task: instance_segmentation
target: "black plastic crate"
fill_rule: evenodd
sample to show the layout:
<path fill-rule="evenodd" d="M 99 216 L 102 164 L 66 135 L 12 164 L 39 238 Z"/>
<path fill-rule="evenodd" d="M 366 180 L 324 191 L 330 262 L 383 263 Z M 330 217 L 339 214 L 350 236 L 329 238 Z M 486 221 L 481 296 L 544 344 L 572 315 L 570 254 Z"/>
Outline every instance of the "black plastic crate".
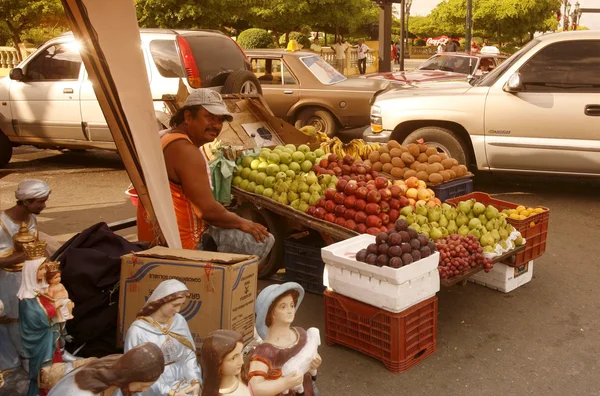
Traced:
<path fill-rule="evenodd" d="M 301 238 L 290 237 L 284 241 L 284 248 L 285 252 L 284 256 L 285 280 L 299 283 L 306 291 L 317 294 L 322 295 L 326 288 L 323 284 L 323 279 L 324 263 L 321 257 L 321 249 L 324 245 L 322 238 L 317 234 L 310 234 Z"/>
<path fill-rule="evenodd" d="M 431 188 L 434 192 L 437 199 L 438 197 L 442 203 L 448 199 L 457 197 L 471 193 L 473 190 L 473 181 L 469 178 L 464 178 L 466 179 L 461 179 L 447 182 Z"/>

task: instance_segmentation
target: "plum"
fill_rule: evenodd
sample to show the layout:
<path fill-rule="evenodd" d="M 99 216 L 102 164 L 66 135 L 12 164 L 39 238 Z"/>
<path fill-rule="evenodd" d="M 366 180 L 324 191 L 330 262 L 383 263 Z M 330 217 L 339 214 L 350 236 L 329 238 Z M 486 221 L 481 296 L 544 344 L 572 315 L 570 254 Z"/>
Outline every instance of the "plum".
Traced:
<path fill-rule="evenodd" d="M 392 245 L 388 250 L 388 255 L 391 257 L 399 257 L 404 253 L 401 247 L 396 245 Z"/>
<path fill-rule="evenodd" d="M 402 250 L 403 253 L 411 253 L 409 252 L 413 249 L 412 248 L 410 244 L 411 243 L 404 242 L 402 242 L 400 246 Z"/>
<path fill-rule="evenodd" d="M 406 231 L 400 231 L 399 234 L 401 237 L 403 242 L 409 242 L 411 238 L 410 237 L 409 233 Z"/>
<path fill-rule="evenodd" d="M 408 265 L 412 263 L 413 262 L 413 258 L 411 254 L 409 253 L 404 253 L 401 258 L 402 258 L 403 265 Z"/>
<path fill-rule="evenodd" d="M 403 231 L 407 230 L 409 225 L 405 219 L 397 219 L 395 223 L 395 228 L 399 231 Z"/>
<path fill-rule="evenodd" d="M 378 245 L 375 243 L 371 243 L 367 248 L 367 253 L 370 254 L 376 254 L 378 251 Z"/>
<path fill-rule="evenodd" d="M 389 235 L 387 242 L 388 244 L 394 246 L 399 245 L 403 242 L 402 237 L 399 233 L 393 233 Z"/>
<path fill-rule="evenodd" d="M 388 264 L 389 259 L 387 255 L 388 254 L 379 254 L 381 255 L 377 256 L 377 265 L 380 267 L 387 266 Z"/>
<path fill-rule="evenodd" d="M 388 234 L 385 232 L 380 232 L 376 237 L 376 243 L 380 245 L 388 240 Z"/>
<path fill-rule="evenodd" d="M 399 268 L 403 266 L 403 262 L 401 258 L 399 257 L 393 257 L 389 260 L 388 265 L 389 267 L 394 268 Z"/>
<path fill-rule="evenodd" d="M 368 254 L 365 261 L 368 264 L 372 265 L 376 265 L 377 261 L 377 257 L 379 257 L 375 254 Z"/>
<path fill-rule="evenodd" d="M 411 248 L 414 250 L 416 250 L 420 249 L 421 245 L 418 239 L 411 239 L 410 242 Z"/>
<path fill-rule="evenodd" d="M 437 251 L 437 249 L 435 243 L 433 241 L 429 241 L 427 245 L 430 249 L 431 253 L 435 253 L 433 252 Z"/>
<path fill-rule="evenodd" d="M 365 262 L 366 258 L 368 254 L 366 249 L 363 249 L 358 252 L 357 252 L 356 256 L 356 260 L 358 261 Z"/>
<path fill-rule="evenodd" d="M 422 247 L 428 244 L 429 240 L 429 238 L 423 234 L 419 234 L 418 239 Z"/>
<path fill-rule="evenodd" d="M 388 253 L 389 246 L 387 243 L 383 243 L 378 245 L 378 252 L 379 254 L 383 254 L 387 255 Z"/>
<path fill-rule="evenodd" d="M 413 228 L 408 228 L 407 231 L 411 239 L 414 239 L 418 237 L 418 232 Z"/>
<path fill-rule="evenodd" d="M 415 262 L 421 259 L 421 255 L 419 250 L 412 250 L 411 254 L 413 259 Z"/>
<path fill-rule="evenodd" d="M 422 246 L 420 249 L 421 257 L 424 258 L 425 258 L 431 255 L 431 251 L 429 247 L 430 246 Z"/>

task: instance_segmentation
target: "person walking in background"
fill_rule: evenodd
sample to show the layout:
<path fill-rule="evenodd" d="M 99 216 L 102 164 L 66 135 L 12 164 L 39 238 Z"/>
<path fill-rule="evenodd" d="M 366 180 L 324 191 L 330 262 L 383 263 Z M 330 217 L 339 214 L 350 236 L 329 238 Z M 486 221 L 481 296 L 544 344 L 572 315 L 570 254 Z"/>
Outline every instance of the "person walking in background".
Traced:
<path fill-rule="evenodd" d="M 321 54 L 322 50 L 322 48 L 319 42 L 319 41 L 318 37 L 316 37 L 310 47 L 310 50 L 319 54 Z"/>
<path fill-rule="evenodd" d="M 345 67 L 346 55 L 346 50 L 351 46 L 346 42 L 342 43 L 341 37 L 338 37 L 337 42 L 330 47 L 335 51 L 336 55 L 336 68 L 341 74 L 345 74 L 344 71 Z"/>
<path fill-rule="evenodd" d="M 473 52 L 479 52 L 480 50 L 480 48 L 475 41 L 472 41 L 471 43 L 471 47 L 470 51 Z"/>
<path fill-rule="evenodd" d="M 450 38 L 449 38 L 446 44 L 445 52 L 457 52 L 458 50 L 458 45 L 455 41 Z"/>
<path fill-rule="evenodd" d="M 392 40 L 391 45 L 392 63 L 396 62 L 398 59 L 398 55 L 399 53 L 397 47 L 395 46 L 393 41 Z"/>
<path fill-rule="evenodd" d="M 398 65 L 400 63 L 400 59 L 401 49 L 400 41 L 398 40 L 395 45 L 397 50 L 397 61 Z"/>
<path fill-rule="evenodd" d="M 361 75 L 366 73 L 366 60 L 367 54 L 370 50 L 368 46 L 364 43 L 362 39 L 360 39 L 359 38 L 357 47 L 358 59 L 358 66 L 359 72 Z"/>

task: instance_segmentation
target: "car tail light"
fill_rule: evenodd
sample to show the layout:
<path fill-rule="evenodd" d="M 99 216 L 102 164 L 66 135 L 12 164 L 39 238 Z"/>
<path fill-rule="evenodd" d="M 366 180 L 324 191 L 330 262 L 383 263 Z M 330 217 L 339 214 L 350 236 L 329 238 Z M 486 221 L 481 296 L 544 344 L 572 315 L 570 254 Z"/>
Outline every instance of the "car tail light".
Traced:
<path fill-rule="evenodd" d="M 177 40 L 184 68 L 186 72 L 187 79 L 189 84 L 192 88 L 200 88 L 202 84 L 199 71 L 194 57 L 190 46 L 187 40 L 182 36 L 178 34 Z"/>

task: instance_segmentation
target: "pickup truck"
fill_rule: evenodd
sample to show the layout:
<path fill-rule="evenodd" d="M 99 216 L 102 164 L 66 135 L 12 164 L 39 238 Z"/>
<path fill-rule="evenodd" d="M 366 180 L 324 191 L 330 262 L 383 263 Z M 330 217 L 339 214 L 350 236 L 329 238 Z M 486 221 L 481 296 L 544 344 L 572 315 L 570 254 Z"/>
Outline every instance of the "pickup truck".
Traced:
<path fill-rule="evenodd" d="M 372 142 L 385 142 L 392 138 L 405 144 L 421 140 L 476 170 L 509 172 L 562 174 L 600 176 L 600 50 L 600 31 L 577 31 L 543 35 L 534 39 L 488 74 L 461 82 L 441 82 L 423 83 L 391 88 L 372 98 L 371 125 L 363 134 L 364 140 Z"/>

